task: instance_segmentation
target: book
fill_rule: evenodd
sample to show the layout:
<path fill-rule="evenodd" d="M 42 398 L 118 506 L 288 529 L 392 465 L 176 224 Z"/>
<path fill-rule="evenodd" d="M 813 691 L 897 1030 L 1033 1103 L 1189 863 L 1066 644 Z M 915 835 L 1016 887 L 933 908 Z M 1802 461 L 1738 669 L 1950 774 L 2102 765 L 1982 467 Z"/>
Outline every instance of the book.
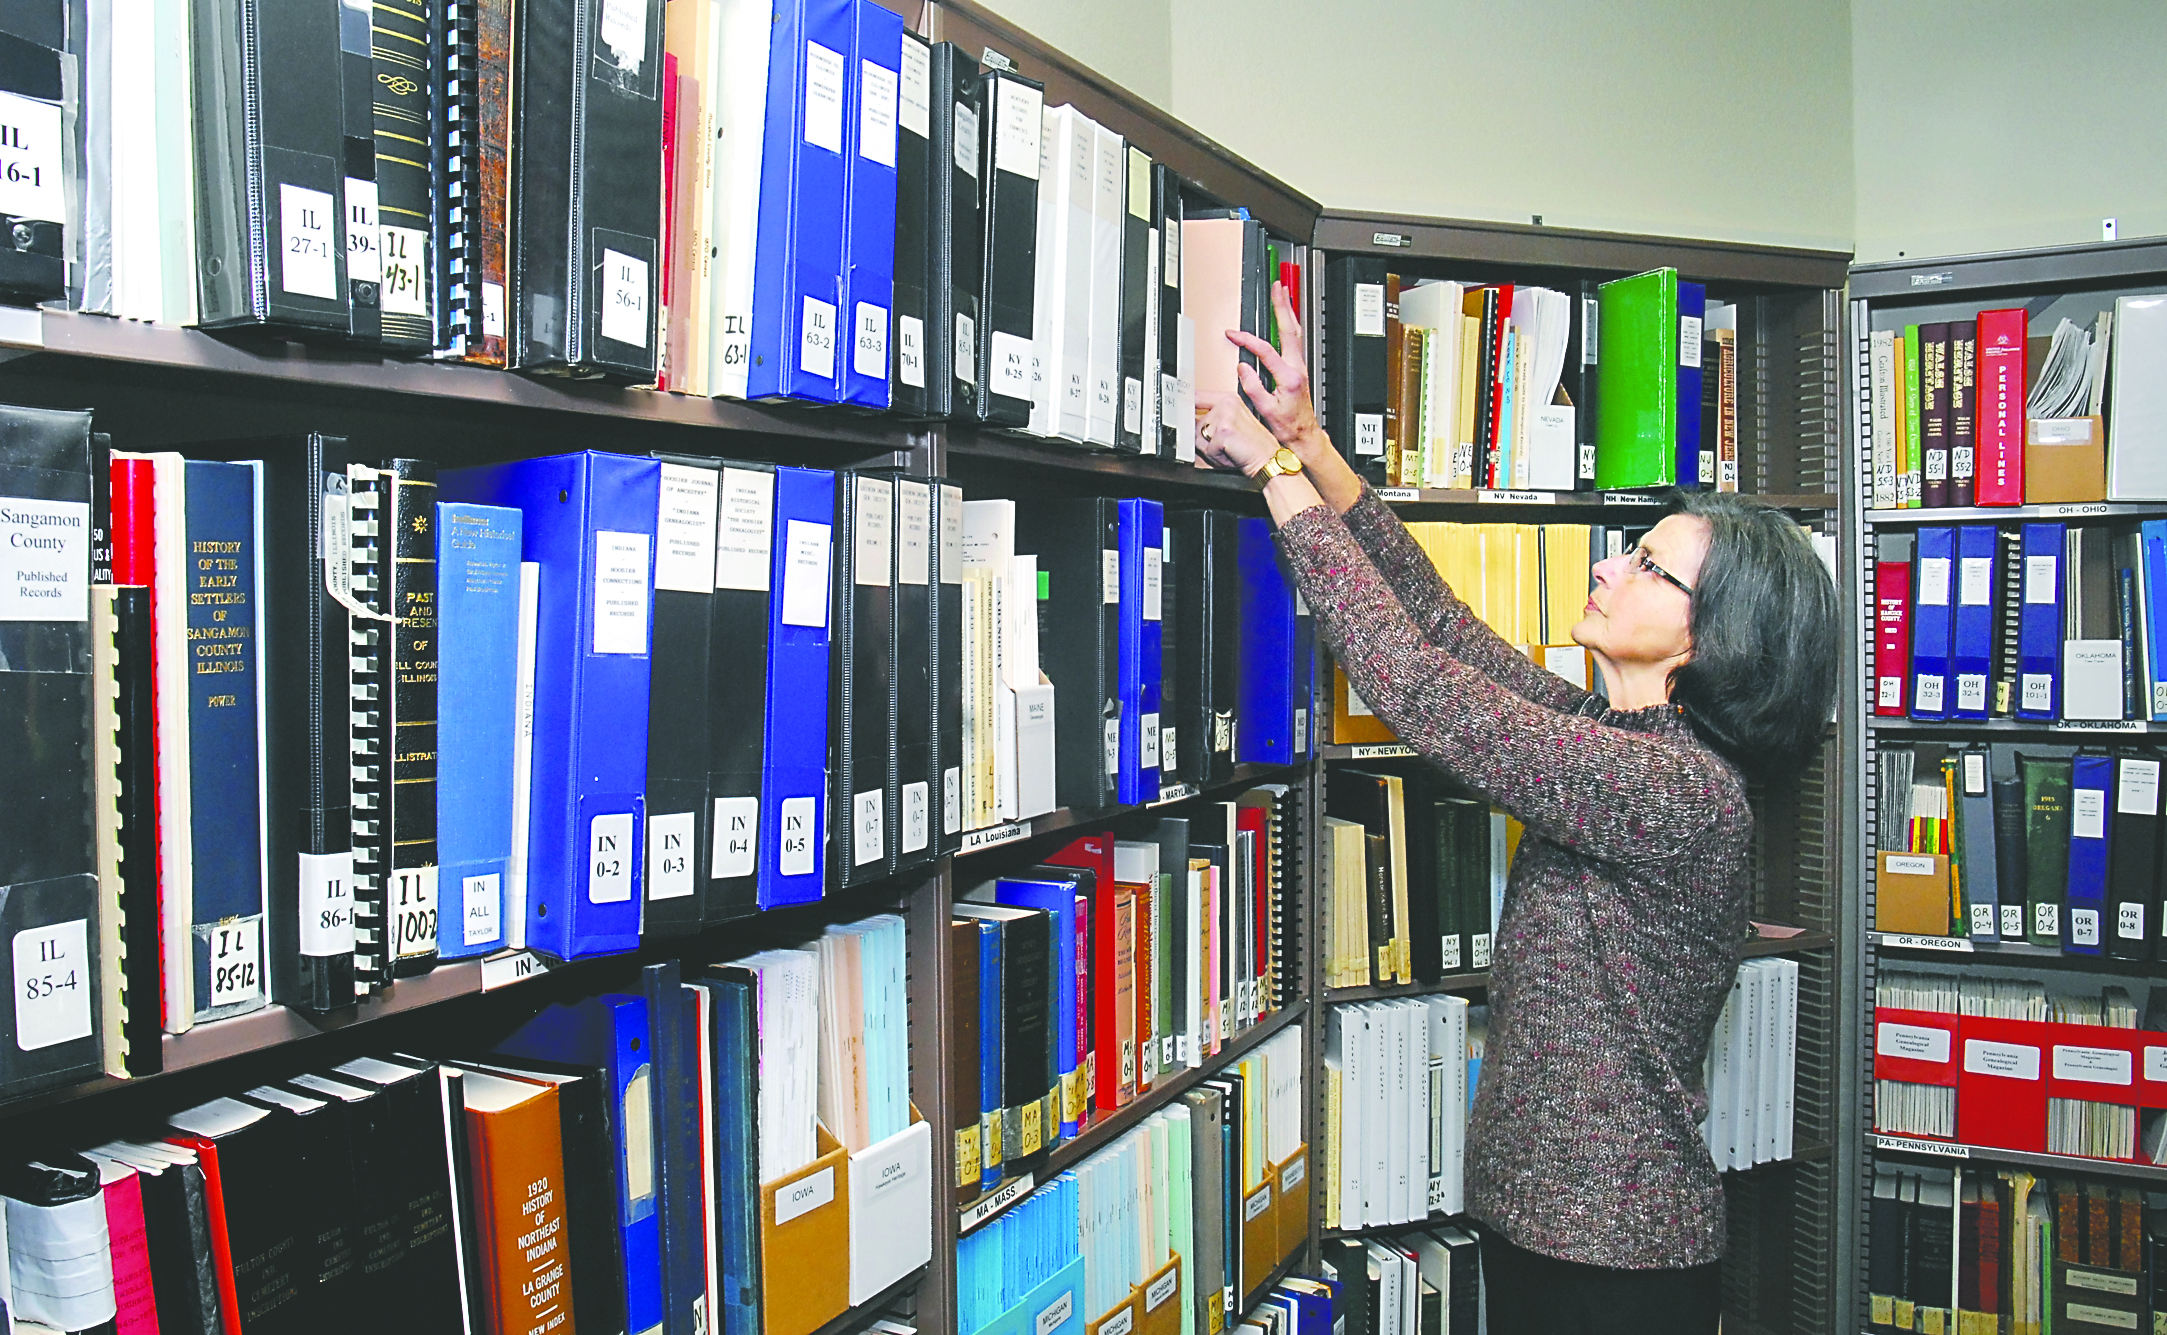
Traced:
<path fill-rule="evenodd" d="M 1025 426 L 1032 408 L 1031 351 L 1035 317 L 1033 302 L 1044 86 L 1009 70 L 995 69 L 981 76 L 977 92 L 982 247 L 983 265 L 976 347 L 976 421 L 987 425 Z"/>
<path fill-rule="evenodd" d="M 1961 507 L 1973 505 L 1976 492 L 1976 472 L 1979 419 L 1978 382 L 1978 330 L 1976 321 L 1951 322 L 1948 359 L 1949 401 L 1948 434 L 1949 457 L 1948 504 Z"/>
<path fill-rule="evenodd" d="M 1951 327 L 1946 321 L 1920 325 L 1920 359 L 1921 433 L 1919 451 L 1922 462 L 1920 503 L 1929 509 L 1948 506 L 1952 400 Z"/>
<path fill-rule="evenodd" d="M 1980 505 L 2020 504 L 2024 494 L 2023 446 L 2025 429 L 2027 314 L 2021 307 L 1980 311 L 1976 322 L 1978 393 L 1975 500 Z"/>
<path fill-rule="evenodd" d="M 439 615 L 435 533 L 437 488 L 435 464 L 424 460 L 394 459 L 373 471 L 374 528 L 375 543 L 381 606 L 389 621 L 376 629 L 381 699 L 390 707 L 379 711 L 378 731 L 384 759 L 375 766 L 380 802 L 367 822 L 377 896 L 356 901 L 377 910 L 374 923 L 363 917 L 356 936 L 375 928 L 375 969 L 357 971 L 371 985 L 428 972 L 436 964 L 440 868 L 437 846 L 437 754 L 439 743 Z"/>
<path fill-rule="evenodd" d="M 445 898 L 436 936 L 442 958 L 468 958 L 498 949 L 504 938 L 504 884 L 511 856 L 514 735 L 517 725 L 514 673 L 518 625 L 522 514 L 512 509 L 453 502 L 437 505 L 437 563 L 440 611 L 438 637 L 440 882 Z"/>
<path fill-rule="evenodd" d="M 542 1335 L 556 1324 L 552 1318 L 574 1309 L 576 1297 L 571 1268 L 573 1256 L 567 1231 L 563 1151 L 556 1087 L 471 1071 L 464 1077 L 464 1115 L 470 1151 L 470 1176 L 465 1185 L 476 1214 L 483 1284 L 478 1304 L 492 1330 Z"/>
<path fill-rule="evenodd" d="M 878 410 L 890 407 L 890 350 L 899 253 L 898 220 L 900 186 L 898 148 L 904 24 L 899 14 L 869 0 L 853 0 L 851 59 L 844 112 L 844 224 L 840 321 L 847 322 L 848 353 L 837 374 L 838 401 L 855 407 Z"/>
<path fill-rule="evenodd" d="M 1670 485 L 1678 482 L 1676 452 L 1680 310 L 1677 271 L 1662 269 L 1602 284 L 1598 289 L 1599 343 L 1603 353 L 1596 372 L 1603 412 L 1598 425 L 1596 487 L 1603 490 Z"/>
<path fill-rule="evenodd" d="M 720 915 L 710 874 L 715 864 L 709 769 L 713 759 L 715 716 L 709 655 L 716 647 L 713 617 L 719 602 L 734 612 L 739 601 L 718 596 L 717 523 L 725 475 L 714 460 L 660 455 L 654 550 L 652 652 L 646 732 L 645 841 L 641 862 L 642 934 L 660 937 L 691 932 Z M 759 653 L 762 637 L 747 630 L 744 617 L 731 623 L 724 636 L 750 639 L 749 656 Z M 747 516 L 734 512 L 725 520 L 743 526 Z M 733 693 L 749 689 L 740 678 L 730 683 Z"/>
<path fill-rule="evenodd" d="M 301 1212 L 287 1176 L 296 1160 L 297 1119 L 291 1112 L 223 1097 L 173 1115 L 168 1121 L 171 1139 L 195 1151 L 204 1169 L 212 1269 L 229 1332 L 237 1328 L 246 1335 L 312 1328 L 316 1315 L 310 1272 L 315 1260 L 315 1238 L 304 1236 Z"/>
<path fill-rule="evenodd" d="M 976 60 L 949 41 L 932 47 L 931 78 L 932 237 L 931 320 L 928 336 L 928 413 L 961 421 L 977 420 L 979 376 L 977 353 L 984 265 L 981 192 L 980 75 Z"/>

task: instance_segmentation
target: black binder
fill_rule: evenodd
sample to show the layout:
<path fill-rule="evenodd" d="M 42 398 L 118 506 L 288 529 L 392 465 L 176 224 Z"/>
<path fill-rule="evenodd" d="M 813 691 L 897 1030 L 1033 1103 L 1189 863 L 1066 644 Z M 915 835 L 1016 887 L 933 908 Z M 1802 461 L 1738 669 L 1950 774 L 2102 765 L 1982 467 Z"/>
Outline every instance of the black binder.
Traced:
<path fill-rule="evenodd" d="M 1181 555 L 1193 560 L 1199 555 L 1194 545 L 1187 552 L 1178 551 L 1175 530 L 1176 513 L 1167 509 L 1162 540 L 1161 576 L 1165 613 L 1161 618 L 1160 725 L 1159 747 L 1161 784 L 1171 785 L 1195 777 L 1189 764 L 1197 738 L 1187 733 L 1185 748 L 1182 712 L 1185 698 L 1179 678 L 1185 642 L 1197 634 L 1193 626 L 1185 623 L 1180 613 L 1177 564 Z"/>
<path fill-rule="evenodd" d="M 845 472 L 837 477 L 831 663 L 829 886 L 838 889 L 882 879 L 892 867 L 895 841 L 890 794 L 894 786 L 896 749 L 895 689 L 895 481 L 891 475 Z"/>
<path fill-rule="evenodd" d="M 381 339 L 380 284 L 382 269 L 375 142 L 376 128 L 377 67 L 374 57 L 373 8 L 362 9 L 343 3 L 338 7 L 342 193 L 346 246 L 347 333 L 354 342 L 375 346 Z"/>
<path fill-rule="evenodd" d="M 510 302 L 507 359 L 511 369 L 651 382 L 655 375 L 659 278 L 662 0 L 520 0 L 516 13 L 511 195 Z M 626 4 L 644 12 L 637 26 L 604 13 Z M 612 38 L 630 33 L 633 46 L 620 48 Z"/>
<path fill-rule="evenodd" d="M 120 902 L 124 940 L 140 942 L 157 940 L 161 922 L 157 880 L 156 803 L 156 753 L 153 720 L 153 657 L 150 616 L 150 589 L 141 585 L 116 590 L 117 703 L 121 834 Z M 130 951 L 125 965 L 127 1072 L 133 1077 L 162 1071 L 161 955 L 155 948 Z"/>
<path fill-rule="evenodd" d="M 1154 214 L 1154 163 L 1143 151 L 1129 144 L 1124 150 L 1123 212 L 1122 217 L 1120 330 L 1118 371 L 1120 394 L 1116 416 L 1115 449 L 1130 453 L 1146 452 L 1144 403 L 1149 366 L 1147 330 L 1152 324 L 1147 310 L 1156 295 L 1151 251 Z M 1150 452 L 1156 452 L 1157 439 L 1149 442 Z"/>
<path fill-rule="evenodd" d="M 656 452 L 662 467 L 654 568 L 645 822 L 647 846 L 642 862 L 643 900 L 642 935 L 670 936 L 696 932 L 706 919 L 710 869 L 708 783 L 711 687 L 708 662 L 712 633 L 710 614 L 713 593 L 715 518 L 720 476 L 717 460 Z"/>
<path fill-rule="evenodd" d="M 2104 939 L 2107 956 L 2128 959 L 2150 959 L 2154 934 L 2149 920 L 2160 904 L 2156 892 L 2160 862 L 2159 782 L 2161 767 L 2159 754 L 2139 748 L 2116 751 L 2116 795 L 2112 806 L 2107 887 L 2110 913 Z"/>
<path fill-rule="evenodd" d="M 1040 647 L 1042 669 L 1055 688 L 1056 802 L 1082 814 L 1115 805 L 1115 741 L 1119 727 L 1118 660 L 1118 586 L 1111 581 L 1118 557 L 1117 502 L 1101 496 L 1018 504 L 1019 532 L 1030 534 L 1038 547 L 1039 567 L 1047 586 L 1047 612 Z"/>
<path fill-rule="evenodd" d="M 199 1155 L 215 1155 L 215 1172 L 206 1160 L 206 1175 L 216 1186 L 211 1222 L 214 1234 L 223 1227 L 234 1274 L 252 1281 L 240 1300 L 242 1329 L 250 1335 L 304 1335 L 318 1329 L 316 1307 L 309 1297 L 316 1242 L 302 1207 L 315 1187 L 295 1180 L 295 1169 L 302 1165 L 299 1118 L 289 1110 L 252 1105 L 233 1098 L 219 1098 L 172 1116 L 171 1125 Z"/>
<path fill-rule="evenodd" d="M 437 747 L 438 681 L 436 534 L 436 466 L 432 460 L 392 459 L 378 472 L 383 494 L 378 511 L 381 552 L 390 558 L 385 580 L 398 623 L 390 633 L 392 673 L 384 688 L 392 702 L 386 763 L 391 781 L 380 834 L 389 834 L 385 854 L 386 961 L 394 978 L 431 972 L 438 961 Z"/>
<path fill-rule="evenodd" d="M 894 814 L 896 868 L 901 869 L 928 863 L 938 856 L 934 834 L 937 818 L 935 792 L 940 783 L 936 739 L 938 705 L 933 667 L 937 634 L 934 597 L 937 579 L 935 553 L 934 494 L 940 483 L 935 479 L 905 476 L 896 478 L 896 577 L 893 596 L 895 780 L 889 803 Z"/>
<path fill-rule="evenodd" d="M 1335 445 L 1356 472 L 1380 487 L 1387 481 L 1383 420 L 1388 398 L 1386 340 L 1383 334 L 1383 290 L 1387 273 L 1385 260 L 1351 256 L 1333 258 L 1327 262 L 1328 346 L 1326 364 L 1333 382 L 1326 396 L 1327 429 Z M 1375 442 L 1377 453 L 1363 453 L 1364 445 Z M 1366 289 L 1377 289 L 1364 300 Z M 1367 316 L 1374 306 L 1374 323 Z"/>
<path fill-rule="evenodd" d="M 351 559 L 339 546 L 351 529 L 347 440 L 312 432 L 304 437 L 239 442 L 201 447 L 209 457 L 262 460 L 264 497 L 262 566 L 269 624 L 278 628 L 259 642 L 265 701 L 265 790 L 272 813 L 268 824 L 269 894 L 266 905 L 271 996 L 279 1004 L 321 1013 L 355 1000 L 352 776 L 355 763 L 350 682 L 351 618 L 327 587 L 326 563 Z"/>
<path fill-rule="evenodd" d="M 1043 111 L 1043 85 L 1009 71 L 995 70 L 984 75 L 979 94 L 982 151 L 980 158 L 984 264 L 978 348 L 978 396 L 976 420 L 989 425 L 1024 427 L 1031 414 L 1039 158 Z"/>
<path fill-rule="evenodd" d="M 1156 451 L 1165 458 L 1176 459 L 1182 424 L 1171 419 L 1178 399 L 1181 298 L 1181 224 L 1182 218 L 1181 179 L 1175 170 L 1164 164 L 1153 164 L 1153 214 L 1160 243 L 1157 334 L 1158 338 L 1158 374 L 1156 384 L 1146 388 L 1159 396 L 1158 428 L 1160 436 Z"/>
<path fill-rule="evenodd" d="M 382 344 L 408 352 L 423 352 L 435 346 L 441 278 L 435 270 L 437 174 L 444 170 L 447 135 L 431 121 L 442 98 L 437 95 L 443 73 L 441 18 L 433 22 L 425 0 L 381 0 L 367 19 L 372 26 L 373 63 L 370 96 L 379 261 L 375 281 Z"/>
<path fill-rule="evenodd" d="M 1238 594 L 1233 567 L 1237 516 L 1225 511 L 1175 510 L 1168 521 L 1177 555 L 1171 575 L 1175 613 L 1165 624 L 1181 627 L 1173 649 L 1178 655 L 1172 675 L 1176 704 L 1163 712 L 1176 719 L 1184 778 L 1204 784 L 1228 782 L 1234 770 L 1234 728 L 1238 634 Z"/>
<path fill-rule="evenodd" d="M 16 302 L 32 303 L 64 297 L 67 289 L 66 194 L 57 172 L 66 160 L 61 142 L 40 143 L 36 129 L 19 123 L 11 127 L 18 138 L 12 149 L 37 165 L 49 164 L 54 174 L 19 196 L 42 201 L 42 206 L 0 216 L 0 291 Z M 66 11 L 60 0 L 23 0 L 0 14 L 0 90 L 60 109 L 70 74 L 79 73 L 75 56 L 67 53 Z M 57 114 L 52 120 L 64 138 L 65 122 Z"/>
<path fill-rule="evenodd" d="M 981 231 L 979 102 L 981 80 L 975 59 L 951 42 L 935 44 L 931 53 L 932 89 L 930 127 L 930 309 L 927 337 L 927 415 L 972 422 L 978 415 L 977 348 L 984 245 Z"/>
<path fill-rule="evenodd" d="M 191 52 L 196 182 L 198 325 L 210 329 L 256 326 L 345 337 L 352 331 L 348 283 L 346 148 L 339 6 L 260 0 L 192 0 Z"/>
<path fill-rule="evenodd" d="M 211 1253 L 202 1167 L 191 1155 L 186 1163 L 170 1163 L 126 1146 L 138 1174 L 145 1225 L 145 1239 L 152 1291 L 162 1333 L 170 1331 L 178 1335 L 219 1335 L 223 1330 L 217 1287 L 208 1262 Z"/>
<path fill-rule="evenodd" d="M 928 619 L 934 630 L 932 670 L 934 766 L 933 781 L 935 847 L 939 855 L 949 855 L 960 849 L 962 829 L 960 778 L 962 759 L 961 721 L 963 565 L 962 538 L 964 498 L 961 487 L 942 481 L 934 488 L 935 578 L 931 586 L 934 604 Z"/>
<path fill-rule="evenodd" d="M 932 214 L 934 157 L 932 147 L 932 46 L 926 39 L 907 29 L 903 34 L 897 144 L 897 191 L 893 306 L 895 325 L 890 368 L 890 410 L 905 417 L 929 416 L 929 335 L 941 329 L 931 318 L 930 286 L 934 267 Z"/>
<path fill-rule="evenodd" d="M 404 1241 L 405 1257 L 399 1268 L 398 1290 L 405 1301 L 401 1320 L 422 1335 L 457 1335 L 466 1327 L 462 1315 L 466 1294 L 481 1292 L 471 1276 L 463 1280 L 453 1230 L 474 1223 L 463 1201 L 454 1204 L 456 1185 L 447 1162 L 447 1139 L 456 1135 L 463 1146 L 466 1121 L 462 1115 L 447 1116 L 447 1103 L 455 1114 L 464 1107 L 454 1069 L 441 1081 L 436 1066 L 407 1059 L 386 1060 L 360 1058 L 333 1069 L 330 1078 L 372 1092 L 369 1161 L 386 1182 L 395 1229 Z M 471 1266 L 478 1261 L 468 1233 L 466 1257 Z"/>
<path fill-rule="evenodd" d="M 770 558 L 775 535 L 775 466 L 726 460 L 721 467 L 717 511 L 715 579 L 711 600 L 707 675 L 709 731 L 707 896 L 704 921 L 712 924 L 758 911 L 757 839 L 765 740 L 770 618 Z"/>
<path fill-rule="evenodd" d="M 319 1329 L 337 1329 L 364 1314 L 390 1320 L 394 1311 L 392 1296 L 379 1288 L 375 1276 L 365 1269 L 367 1240 L 358 1226 L 355 1166 L 355 1120 L 346 1100 L 275 1086 L 258 1086 L 244 1093 L 238 1101 L 262 1107 L 288 1123 L 291 1157 L 285 1168 L 299 1189 L 294 1192 L 298 1230 L 306 1263 L 300 1300 Z"/>

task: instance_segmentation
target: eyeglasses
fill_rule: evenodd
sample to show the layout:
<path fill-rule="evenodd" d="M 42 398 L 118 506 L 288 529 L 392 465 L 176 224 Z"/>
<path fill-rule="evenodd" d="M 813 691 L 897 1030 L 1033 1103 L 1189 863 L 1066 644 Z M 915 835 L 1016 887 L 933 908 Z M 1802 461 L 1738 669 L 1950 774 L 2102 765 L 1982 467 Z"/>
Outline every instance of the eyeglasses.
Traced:
<path fill-rule="evenodd" d="M 1684 593 L 1690 600 L 1694 595 L 1694 589 L 1653 561 L 1642 546 L 1637 545 L 1627 555 L 1633 567 L 1639 571 L 1658 577 Z"/>

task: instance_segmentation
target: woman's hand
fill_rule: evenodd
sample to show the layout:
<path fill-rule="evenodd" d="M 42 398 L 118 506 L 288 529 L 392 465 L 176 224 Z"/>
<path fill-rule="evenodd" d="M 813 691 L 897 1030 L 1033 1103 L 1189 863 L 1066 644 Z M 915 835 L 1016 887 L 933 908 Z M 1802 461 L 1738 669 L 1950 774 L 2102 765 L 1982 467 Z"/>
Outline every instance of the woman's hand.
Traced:
<path fill-rule="evenodd" d="M 1272 294 L 1281 342 L 1277 349 L 1260 337 L 1238 330 L 1228 330 L 1225 337 L 1255 358 L 1273 376 L 1274 387 L 1268 390 L 1256 369 L 1244 362 L 1236 370 L 1242 390 L 1264 425 L 1278 442 L 1291 448 L 1311 467 L 1313 453 L 1332 449 L 1316 419 L 1307 374 L 1301 327 L 1284 284 L 1274 281 Z"/>
<path fill-rule="evenodd" d="M 1198 454 L 1207 462 L 1216 467 L 1252 476 L 1279 449 L 1279 444 L 1243 403 L 1240 395 L 1226 392 L 1202 392 L 1197 395 L 1198 419 Z"/>

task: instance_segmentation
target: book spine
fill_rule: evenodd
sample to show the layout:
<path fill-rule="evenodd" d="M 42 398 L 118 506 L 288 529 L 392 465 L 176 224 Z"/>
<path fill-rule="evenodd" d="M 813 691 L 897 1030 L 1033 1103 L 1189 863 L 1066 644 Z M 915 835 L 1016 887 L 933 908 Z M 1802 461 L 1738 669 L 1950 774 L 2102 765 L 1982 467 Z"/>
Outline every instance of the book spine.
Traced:
<path fill-rule="evenodd" d="M 1977 333 L 1974 321 L 1950 325 L 1949 358 L 1949 503 L 1960 508 L 1974 504 L 1978 415 L 1977 370 Z"/>
<path fill-rule="evenodd" d="M 1978 454 L 1975 500 L 1980 505 L 2013 505 L 2022 503 L 2024 480 L 2023 457 L 2025 426 L 2027 313 L 2021 308 L 1981 311 L 1977 317 L 1978 423 Z"/>
<path fill-rule="evenodd" d="M 439 641 L 436 550 L 436 470 L 433 462 L 394 458 L 382 472 L 389 484 L 389 504 L 382 510 L 390 525 L 379 539 L 389 557 L 390 609 L 395 620 L 391 635 L 388 823 L 391 835 L 386 893 L 391 975 L 398 978 L 432 971 L 438 959 L 439 912 L 437 789 Z"/>
<path fill-rule="evenodd" d="M 352 542 L 351 586 L 356 603 L 376 616 L 350 620 L 350 645 L 353 766 L 352 795 L 352 922 L 357 986 L 373 991 L 389 980 L 385 896 L 390 857 L 389 792 L 392 703 L 389 667 L 394 628 L 388 616 L 390 584 L 380 531 L 385 521 L 388 484 L 376 468 L 359 464 L 348 467 Z"/>
<path fill-rule="evenodd" d="M 1899 434 L 1896 453 L 1896 467 L 1900 475 L 1896 502 L 1897 506 L 1912 507 L 1918 504 L 1917 459 L 1924 433 L 1922 387 L 1922 351 L 1919 325 L 1906 326 L 1897 343 Z"/>
<path fill-rule="evenodd" d="M 1921 379 L 1922 422 L 1920 503 L 1927 508 L 1945 507 L 1950 504 L 1949 475 L 1951 429 L 1951 338 L 1948 324 L 1922 326 Z"/>
<path fill-rule="evenodd" d="M 1406 403 L 1406 337 L 1400 309 L 1402 278 L 1389 272 L 1384 279 L 1385 366 L 1383 424 L 1383 468 L 1385 485 L 1395 487 L 1403 485 L 1403 443 L 1407 435 L 1409 415 Z"/>
<path fill-rule="evenodd" d="M 1902 560 L 1879 560 L 1875 567 L 1875 602 L 1876 606 L 1875 661 L 1876 688 L 1874 711 L 1877 715 L 1901 717 L 1908 712 L 1907 688 L 1910 641 L 1911 569 L 1908 550 Z"/>
<path fill-rule="evenodd" d="M 462 121 L 475 127 L 470 148 L 462 133 L 461 213 L 467 221 L 453 249 L 454 258 L 464 264 L 454 282 L 454 308 L 460 310 L 465 340 L 464 361 L 503 367 L 507 357 L 509 172 L 514 70 L 513 0 L 473 0 L 471 36 L 460 34 L 463 77 L 458 94 Z"/>
<path fill-rule="evenodd" d="M 720 482 L 718 469 L 685 462 L 662 462 L 659 471 L 652 623 L 653 654 L 647 719 L 646 842 L 642 864 L 643 929 L 662 936 L 696 930 L 709 913 L 709 769 L 712 758 L 712 677 L 709 660 L 717 567 L 715 538 Z"/>
<path fill-rule="evenodd" d="M 485 953 L 503 942 L 504 890 L 511 858 L 514 736 L 517 727 L 515 689 L 522 517 L 518 510 L 453 502 L 437 505 L 438 580 L 441 606 L 438 757 L 440 888 L 451 895 L 439 916 L 438 950 L 441 958 L 463 958 Z"/>
<path fill-rule="evenodd" d="M 435 100 L 431 94 L 442 73 L 437 49 L 430 43 L 430 18 L 425 0 L 387 0 L 371 17 L 373 138 L 373 178 L 379 261 L 376 265 L 380 334 L 385 345 L 418 352 L 434 345 L 436 284 L 428 262 L 436 202 L 432 165 L 413 143 L 429 124 Z M 432 137 L 427 154 L 438 152 Z M 363 278 L 358 260 L 354 278 Z"/>

